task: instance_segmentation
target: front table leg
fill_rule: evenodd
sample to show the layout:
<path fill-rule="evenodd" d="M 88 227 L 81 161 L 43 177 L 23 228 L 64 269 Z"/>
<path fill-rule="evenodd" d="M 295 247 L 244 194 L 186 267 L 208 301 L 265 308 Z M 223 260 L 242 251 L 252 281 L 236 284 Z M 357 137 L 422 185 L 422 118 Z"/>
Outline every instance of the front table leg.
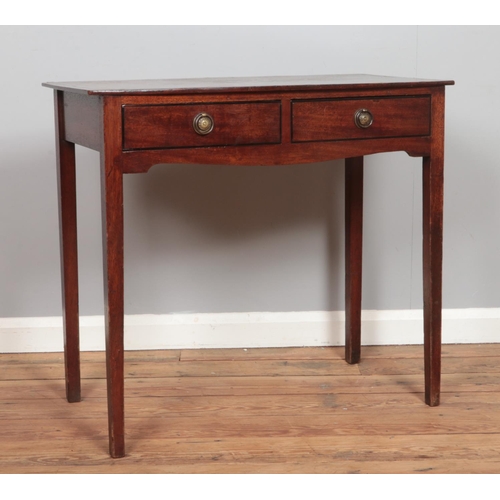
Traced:
<path fill-rule="evenodd" d="M 123 177 L 121 166 L 114 160 L 113 155 L 105 153 L 101 155 L 102 220 L 103 236 L 104 284 L 106 345 L 106 360 L 108 403 L 109 441 L 110 455 L 115 458 L 123 457 L 125 453 L 124 438 L 124 305 L 123 232 Z"/>
<path fill-rule="evenodd" d="M 363 214 L 363 157 L 345 159 L 345 260 L 346 264 L 345 279 L 345 313 L 346 317 L 345 346 L 345 357 L 347 362 L 351 364 L 358 363 L 360 359 L 361 331 L 362 266 L 362 236 Z"/>

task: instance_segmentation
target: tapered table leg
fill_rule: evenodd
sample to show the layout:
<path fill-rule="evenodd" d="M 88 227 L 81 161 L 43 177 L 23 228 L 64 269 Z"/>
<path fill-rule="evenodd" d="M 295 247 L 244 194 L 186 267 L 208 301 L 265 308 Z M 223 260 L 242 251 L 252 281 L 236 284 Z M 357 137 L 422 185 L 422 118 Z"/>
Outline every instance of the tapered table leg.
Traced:
<path fill-rule="evenodd" d="M 443 163 L 442 158 L 425 157 L 423 161 L 423 267 L 424 289 L 424 347 L 425 369 L 425 402 L 432 407 L 440 404 L 441 354 L 442 290 L 442 245 L 443 223 Z"/>
<path fill-rule="evenodd" d="M 424 330 L 425 403 L 431 406 L 438 406 L 440 401 L 441 357 L 442 292 L 443 224 L 444 150 L 444 88 L 433 90 L 431 105 L 431 128 L 432 132 L 430 156 L 423 158 L 423 268 Z"/>
<path fill-rule="evenodd" d="M 345 310 L 346 320 L 345 343 L 345 356 L 348 363 L 358 363 L 360 359 L 361 331 L 361 308 L 362 286 L 362 235 L 363 213 L 363 157 L 356 157 L 345 160 L 345 252 L 346 266 L 345 289 Z"/>
<path fill-rule="evenodd" d="M 124 239 L 123 232 L 124 228 L 123 215 L 123 175 L 120 162 L 116 160 L 120 145 L 121 131 L 111 125 L 117 121 L 113 117 L 114 112 L 120 113 L 120 109 L 115 106 L 112 101 L 104 104 L 104 117 L 105 125 L 104 150 L 101 156 L 102 223 L 103 235 L 104 279 L 107 383 L 108 405 L 109 439 L 110 455 L 115 458 L 123 457 L 125 453 L 124 436 L 124 268 L 123 251 Z"/>
<path fill-rule="evenodd" d="M 66 385 L 66 394 L 68 402 L 79 402 L 81 398 L 80 365 L 79 330 L 78 272 L 77 241 L 76 186 L 75 155 L 75 145 L 65 140 L 63 91 L 54 91 L 55 105 L 56 143 L 60 241 L 63 315 L 65 377 Z"/>

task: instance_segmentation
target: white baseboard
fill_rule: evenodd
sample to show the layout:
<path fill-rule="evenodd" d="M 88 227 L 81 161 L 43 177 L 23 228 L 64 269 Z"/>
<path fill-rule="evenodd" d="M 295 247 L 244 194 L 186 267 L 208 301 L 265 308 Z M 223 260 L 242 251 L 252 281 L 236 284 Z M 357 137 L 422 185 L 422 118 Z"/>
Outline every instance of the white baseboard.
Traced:
<path fill-rule="evenodd" d="M 270 312 L 149 315 L 129 315 L 125 317 L 125 349 L 130 350 L 163 349 L 267 347 L 344 345 L 344 312 L 305 311 L 301 312 Z M 30 317 L 26 318 L 0 318 L 0 352 L 57 352 L 63 350 L 62 327 L 62 317 Z M 422 310 L 397 310 L 393 311 L 362 311 L 362 340 L 364 345 L 422 344 Z M 443 311 L 443 343 L 491 343 L 500 342 L 500 308 L 485 309 L 449 309 Z M 104 321 L 102 316 L 84 316 L 80 318 L 81 332 L 81 349 L 85 351 L 104 350 Z"/>

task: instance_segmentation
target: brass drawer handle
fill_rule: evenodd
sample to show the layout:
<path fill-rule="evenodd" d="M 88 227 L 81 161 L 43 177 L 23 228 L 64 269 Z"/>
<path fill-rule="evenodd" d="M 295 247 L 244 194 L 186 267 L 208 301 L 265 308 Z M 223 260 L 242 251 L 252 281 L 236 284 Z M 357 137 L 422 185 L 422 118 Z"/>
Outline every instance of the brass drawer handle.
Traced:
<path fill-rule="evenodd" d="M 360 109 L 355 112 L 354 119 L 355 123 L 358 128 L 367 128 L 371 126 L 373 122 L 373 116 L 369 110 L 365 109 Z"/>
<path fill-rule="evenodd" d="M 196 133 L 200 135 L 207 135 L 213 130 L 214 126 L 214 120 L 210 114 L 206 113 L 200 113 L 196 115 L 193 121 L 193 127 Z"/>

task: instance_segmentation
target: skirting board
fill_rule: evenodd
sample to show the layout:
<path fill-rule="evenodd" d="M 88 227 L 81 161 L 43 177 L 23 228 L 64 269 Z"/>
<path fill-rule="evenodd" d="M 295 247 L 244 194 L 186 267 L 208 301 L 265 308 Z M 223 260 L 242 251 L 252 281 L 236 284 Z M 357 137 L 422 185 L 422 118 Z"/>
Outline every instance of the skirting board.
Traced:
<path fill-rule="evenodd" d="M 345 312 L 306 311 L 299 312 L 204 313 L 200 314 L 132 315 L 125 316 L 125 350 L 211 348 L 235 348 L 344 345 Z M 27 318 L 0 318 L 0 352 L 8 353 L 21 352 L 58 352 L 63 350 L 62 317 L 31 317 Z M 423 340 L 422 310 L 395 310 L 391 311 L 362 311 L 362 341 L 364 345 L 421 344 Z M 485 309 L 443 309 L 443 343 L 491 343 L 500 342 L 500 308 Z M 82 351 L 96 351 L 104 349 L 104 321 L 102 316 L 81 316 L 80 342 Z"/>

